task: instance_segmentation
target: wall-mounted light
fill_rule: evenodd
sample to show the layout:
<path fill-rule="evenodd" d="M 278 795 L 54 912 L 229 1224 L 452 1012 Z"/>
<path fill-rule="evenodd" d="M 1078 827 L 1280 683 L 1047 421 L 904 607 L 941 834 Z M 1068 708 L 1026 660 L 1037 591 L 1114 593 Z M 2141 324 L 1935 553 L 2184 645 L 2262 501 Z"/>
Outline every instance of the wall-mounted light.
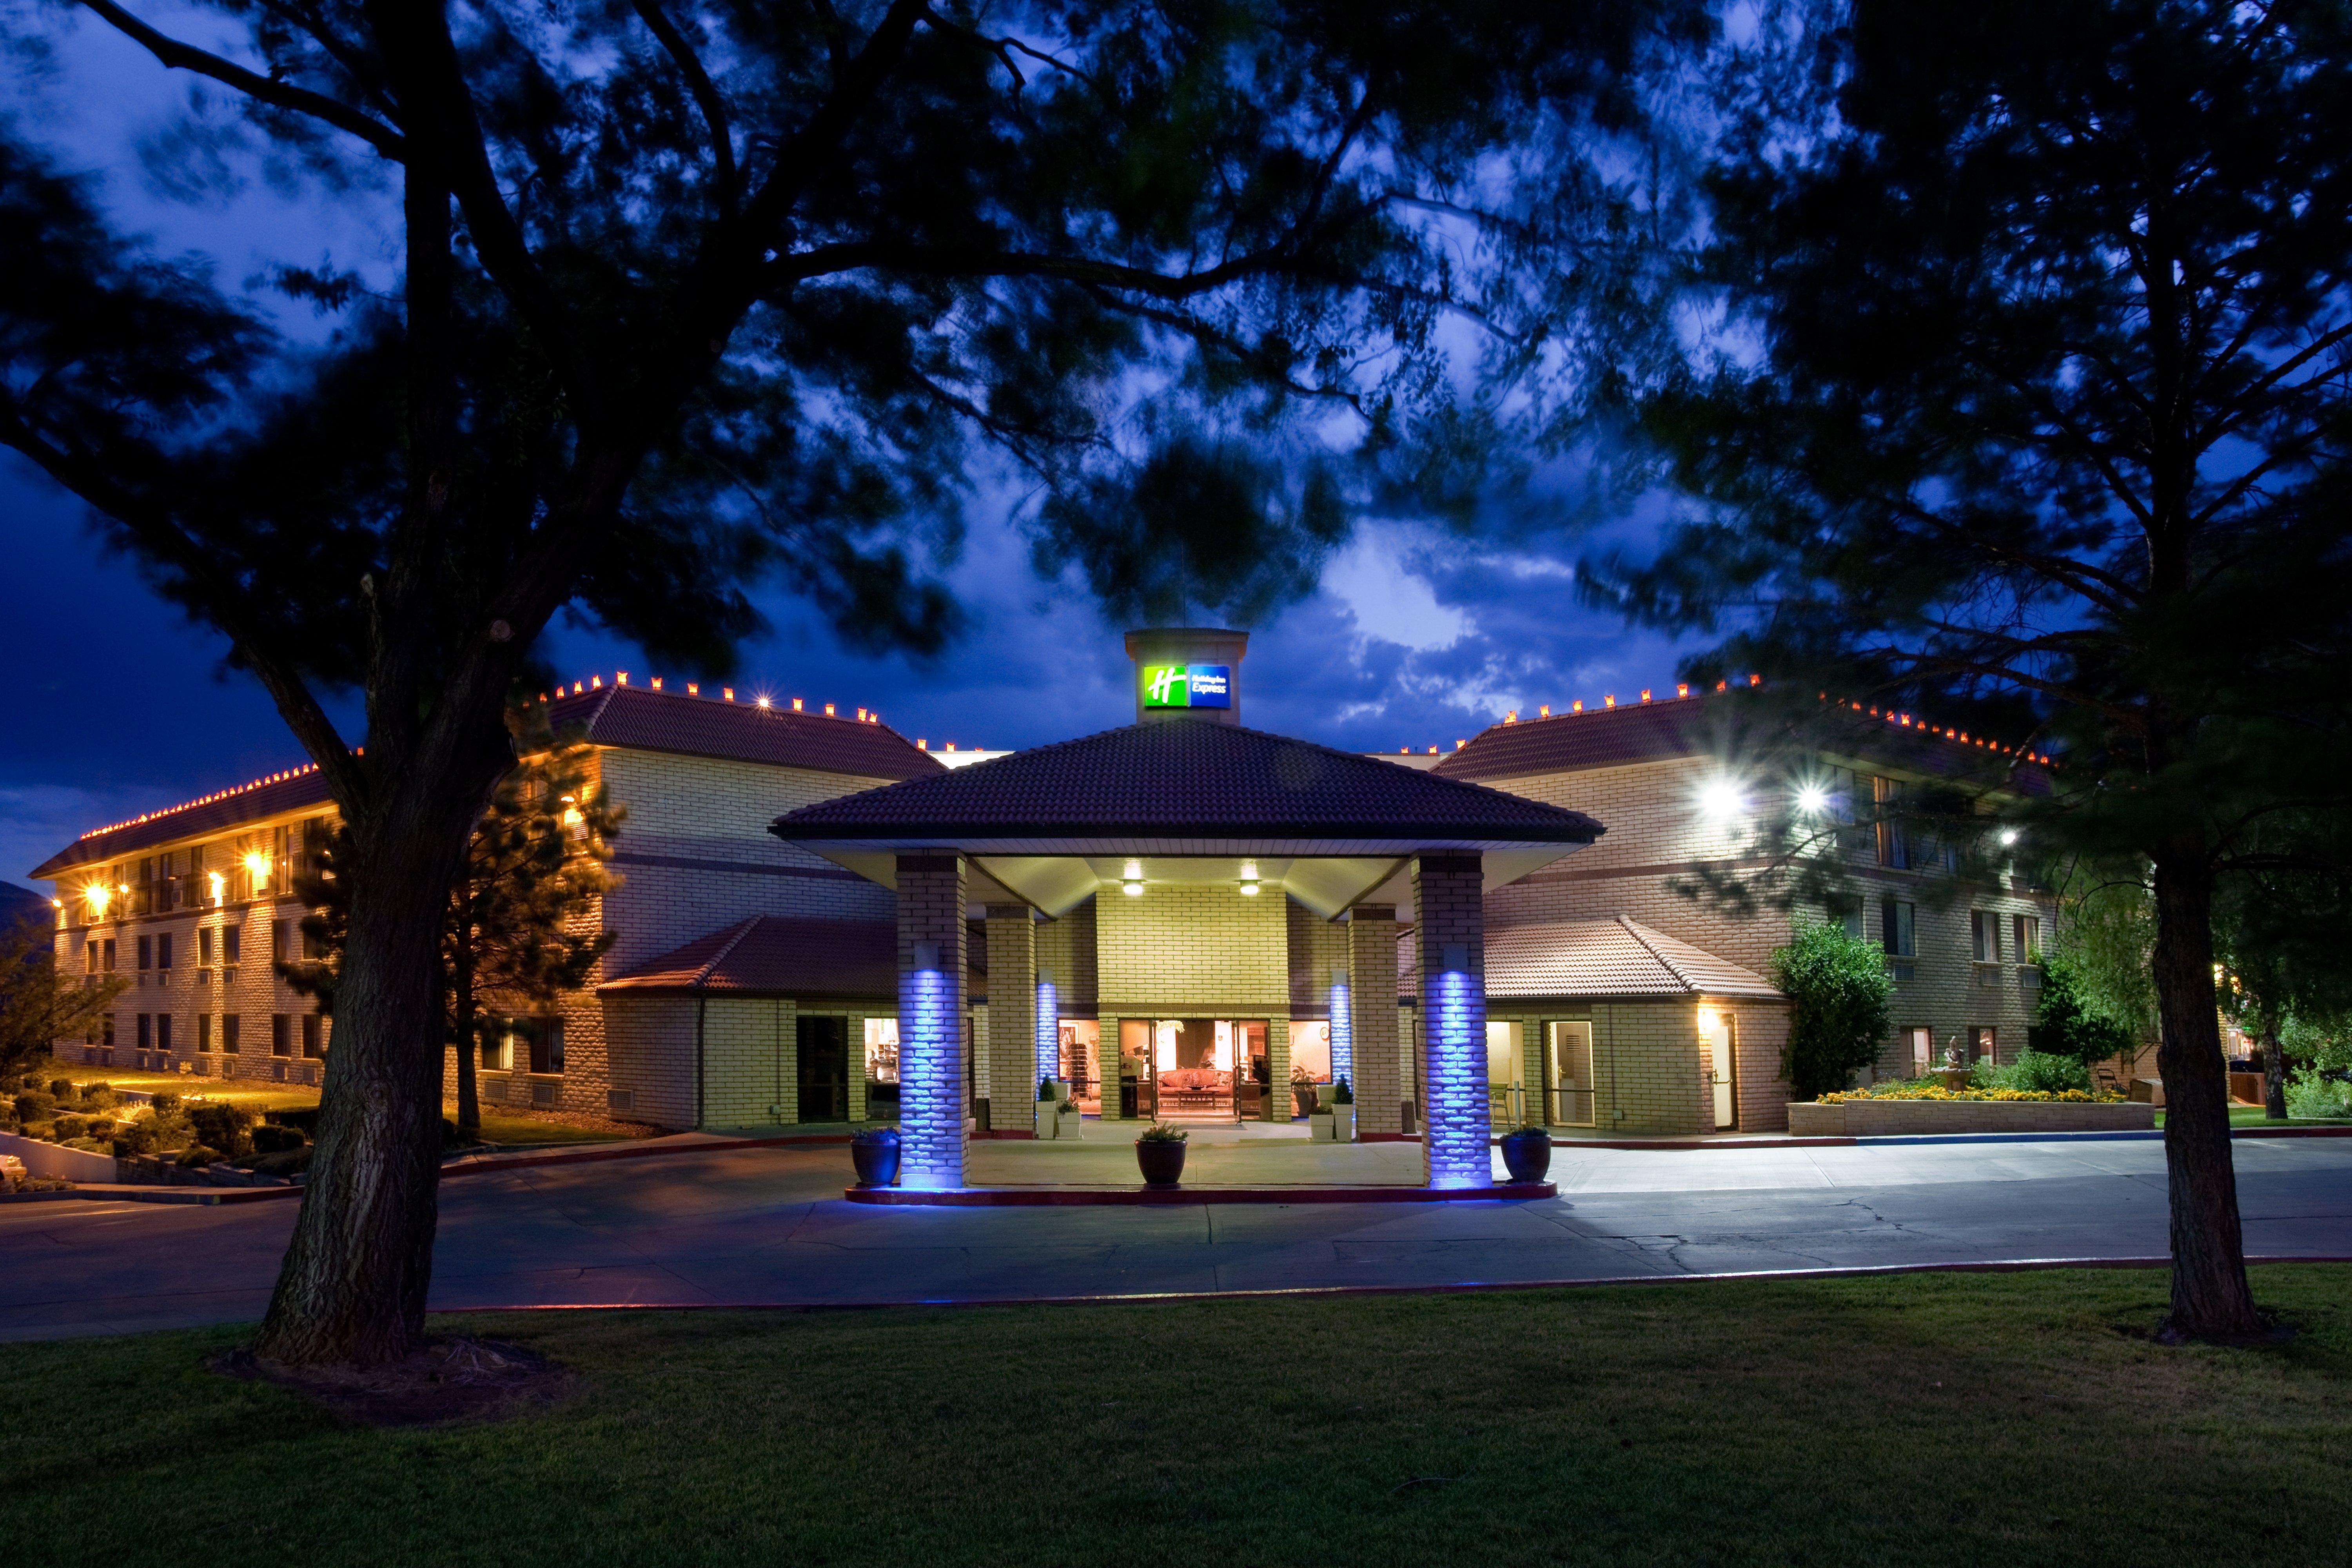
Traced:
<path fill-rule="evenodd" d="M 1143 872 L 1140 861 L 1137 859 L 1129 859 L 1125 862 L 1122 874 L 1122 891 L 1127 897 L 1140 897 L 1144 889 Z"/>
<path fill-rule="evenodd" d="M 1745 804 L 1741 790 L 1736 781 L 1723 777 L 1706 784 L 1699 793 L 1698 803 L 1703 813 L 1711 819 L 1724 822 L 1735 818 L 1742 813 Z"/>
<path fill-rule="evenodd" d="M 1801 813 L 1810 816 L 1819 816 L 1828 808 L 1830 798 L 1828 791 L 1818 784 L 1808 784 L 1801 786 L 1797 794 L 1796 804 Z"/>
<path fill-rule="evenodd" d="M 1253 897 L 1259 895 L 1261 884 L 1257 863 L 1254 860 L 1245 860 L 1241 865 L 1239 890 L 1243 896 Z"/>
<path fill-rule="evenodd" d="M 272 863 L 268 855 L 258 851 L 245 854 L 242 862 L 244 868 L 257 886 L 267 881 L 270 874 Z"/>
<path fill-rule="evenodd" d="M 2014 846 L 2018 841 L 2020 835 L 2016 828 L 2002 828 L 1998 835 L 2000 844 L 2005 847 Z"/>

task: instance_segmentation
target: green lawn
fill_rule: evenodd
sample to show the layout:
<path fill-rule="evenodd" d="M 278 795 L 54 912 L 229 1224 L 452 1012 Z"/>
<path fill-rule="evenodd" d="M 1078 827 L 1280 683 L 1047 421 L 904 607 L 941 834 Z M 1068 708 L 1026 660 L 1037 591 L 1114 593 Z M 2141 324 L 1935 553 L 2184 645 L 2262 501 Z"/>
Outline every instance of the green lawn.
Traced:
<path fill-rule="evenodd" d="M 2314 1127 L 2320 1126 L 2352 1126 L 2352 1118 L 2291 1118 L 2284 1122 L 2270 1122 L 2263 1107 L 2233 1104 L 2230 1109 L 2230 1121 L 2232 1127 L 2261 1126 Z M 2165 1125 L 2166 1111 L 2159 1107 L 2155 1113 L 2156 1126 L 2160 1129 Z"/>
<path fill-rule="evenodd" d="M 66 1078 L 80 1088 L 102 1081 L 120 1090 L 175 1092 L 187 1099 L 236 1103 L 253 1112 L 313 1107 L 320 1101 L 319 1089 L 299 1086 L 289 1086 L 258 1080 L 131 1071 L 104 1068 L 44 1066 L 36 1069 L 43 1079 Z"/>
<path fill-rule="evenodd" d="M 818 1314 L 564 1314 L 439 1319 L 436 1327 L 516 1339 L 577 1369 L 583 1384 L 568 1404 L 495 1424 L 387 1431 L 349 1426 L 278 1390 L 216 1378 L 198 1360 L 241 1339 L 237 1330 L 0 1348 L 13 1411 L 0 1426 L 0 1505 L 10 1563 L 127 1563 L 189 1554 L 266 1563 L 643 1564 L 683 1562 L 870 1564 L 1629 1563 L 2308 1563 L 2343 1561 L 2352 1430 L 2352 1267 L 2259 1269 L 2257 1291 L 2303 1329 L 2286 1348 L 2162 1349 L 2143 1337 L 2164 1304 L 2163 1276 L 2140 1270 L 1933 1276 L 1497 1294 Z"/>
<path fill-rule="evenodd" d="M 611 1128 L 585 1127 L 559 1121 L 509 1115 L 485 1109 L 480 1115 L 480 1137 L 485 1143 L 499 1148 L 625 1141 L 648 1135 L 643 1131 L 616 1131 Z M 456 1113 L 455 1102 L 444 1106 L 446 1116 L 454 1121 Z"/>

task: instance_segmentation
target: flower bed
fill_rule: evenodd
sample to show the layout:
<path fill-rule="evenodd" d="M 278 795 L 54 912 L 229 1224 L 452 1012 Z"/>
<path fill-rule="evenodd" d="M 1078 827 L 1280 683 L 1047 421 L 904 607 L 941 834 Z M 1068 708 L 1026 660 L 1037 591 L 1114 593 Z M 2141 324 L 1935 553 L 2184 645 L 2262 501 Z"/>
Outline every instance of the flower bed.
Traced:
<path fill-rule="evenodd" d="M 1905 1096 L 1852 1093 L 1788 1106 L 1790 1132 L 1801 1136 L 1906 1136 L 1979 1133 L 2146 1131 L 2154 1129 L 2155 1106 L 2109 1098 L 2096 1100 L 2078 1091 L 2037 1094 L 2011 1090 L 1965 1090 Z"/>
<path fill-rule="evenodd" d="M 2090 1091 L 2076 1089 L 2047 1091 L 1969 1086 L 1958 1089 L 1947 1089 L 1939 1083 L 1906 1082 L 1822 1094 L 1817 1103 L 1838 1104 L 1868 1101 L 1969 1101 L 2101 1104 L 2124 1102 L 2128 1097 L 2115 1090 Z"/>

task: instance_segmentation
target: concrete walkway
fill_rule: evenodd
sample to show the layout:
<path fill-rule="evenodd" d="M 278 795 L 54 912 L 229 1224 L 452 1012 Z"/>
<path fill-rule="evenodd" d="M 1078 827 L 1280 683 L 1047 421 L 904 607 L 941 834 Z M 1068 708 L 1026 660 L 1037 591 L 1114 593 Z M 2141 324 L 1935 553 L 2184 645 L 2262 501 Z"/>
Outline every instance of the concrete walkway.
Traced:
<path fill-rule="evenodd" d="M 2051 1142 L 1679 1150 L 1559 1149 L 1552 1166 L 1559 1198 L 1526 1204 L 961 1210 L 868 1207 L 842 1202 L 846 1149 L 745 1149 L 478 1173 L 444 1185 L 433 1307 L 625 1303 L 847 1304 L 1511 1282 L 2062 1258 L 2147 1258 L 2166 1251 L 2163 1148 L 2152 1141 Z M 0 1338 L 41 1338 L 251 1320 L 263 1310 L 296 1210 L 290 1202 L 221 1207 L 68 1202 L 0 1205 Z M 2234 1145 L 2249 1253 L 2273 1256 L 2352 1256 L 2352 1139 L 2242 1141 Z M 1128 1149 L 1076 1145 L 975 1144 L 974 1179 L 1003 1168 L 1094 1181 L 1097 1162 L 1127 1161 L 1118 1180 L 1134 1179 Z M 1276 1142 L 1206 1140 L 1195 1157 L 1243 1165 L 1307 1152 Z M 1417 1163 L 1412 1145 L 1375 1145 L 1324 1155 Z"/>

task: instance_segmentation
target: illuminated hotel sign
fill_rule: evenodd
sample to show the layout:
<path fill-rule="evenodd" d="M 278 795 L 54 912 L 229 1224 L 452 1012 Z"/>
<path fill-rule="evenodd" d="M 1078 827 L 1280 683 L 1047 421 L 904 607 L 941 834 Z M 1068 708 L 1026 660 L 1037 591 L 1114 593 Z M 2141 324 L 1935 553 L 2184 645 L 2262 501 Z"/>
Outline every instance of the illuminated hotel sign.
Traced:
<path fill-rule="evenodd" d="M 1225 709 L 1231 707 L 1231 668 L 1224 665 L 1174 664 L 1140 666 L 1144 707 L 1154 709 Z"/>

